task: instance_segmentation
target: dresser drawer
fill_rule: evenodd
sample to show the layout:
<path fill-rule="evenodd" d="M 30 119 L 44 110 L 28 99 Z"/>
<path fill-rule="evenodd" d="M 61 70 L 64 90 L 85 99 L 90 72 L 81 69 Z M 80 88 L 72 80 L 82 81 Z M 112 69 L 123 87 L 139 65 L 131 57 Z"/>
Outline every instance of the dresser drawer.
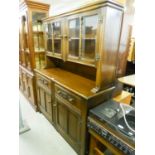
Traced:
<path fill-rule="evenodd" d="M 63 99 L 65 102 L 70 104 L 74 106 L 80 110 L 81 109 L 82 99 L 80 97 L 73 93 L 58 85 L 55 85 L 55 92 L 57 97 Z"/>
<path fill-rule="evenodd" d="M 51 89 L 51 81 L 43 76 L 39 74 L 38 73 L 36 77 L 37 79 L 37 84 L 42 87 L 46 90 L 50 91 Z"/>

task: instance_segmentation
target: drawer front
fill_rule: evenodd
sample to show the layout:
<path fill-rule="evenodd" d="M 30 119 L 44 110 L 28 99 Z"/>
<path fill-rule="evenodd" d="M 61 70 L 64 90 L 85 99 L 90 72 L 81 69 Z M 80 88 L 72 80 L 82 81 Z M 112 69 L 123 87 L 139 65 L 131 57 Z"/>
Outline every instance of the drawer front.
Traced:
<path fill-rule="evenodd" d="M 74 107 L 75 107 L 80 110 L 81 110 L 82 99 L 80 97 L 73 93 L 58 85 L 55 85 L 55 90 L 57 98 L 59 98 L 66 102 L 67 103 L 73 106 Z"/>
<path fill-rule="evenodd" d="M 42 76 L 38 74 L 37 74 L 36 78 L 37 76 L 37 84 L 39 85 L 46 90 L 52 92 L 50 91 L 51 89 L 51 81 L 43 76 Z"/>

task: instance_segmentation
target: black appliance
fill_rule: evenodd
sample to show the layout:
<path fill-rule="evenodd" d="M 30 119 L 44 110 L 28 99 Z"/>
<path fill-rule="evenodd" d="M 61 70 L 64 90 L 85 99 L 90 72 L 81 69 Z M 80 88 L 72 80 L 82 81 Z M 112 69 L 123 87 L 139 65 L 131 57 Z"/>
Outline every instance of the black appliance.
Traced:
<path fill-rule="evenodd" d="M 124 154 L 129 155 L 134 155 L 135 153 L 134 144 L 135 146 L 135 131 L 134 133 L 135 125 L 135 112 L 134 108 L 127 105 L 122 104 L 114 101 L 113 100 L 109 100 L 92 109 L 89 111 L 88 124 L 88 128 L 90 128 L 116 147 L 121 150 Z"/>

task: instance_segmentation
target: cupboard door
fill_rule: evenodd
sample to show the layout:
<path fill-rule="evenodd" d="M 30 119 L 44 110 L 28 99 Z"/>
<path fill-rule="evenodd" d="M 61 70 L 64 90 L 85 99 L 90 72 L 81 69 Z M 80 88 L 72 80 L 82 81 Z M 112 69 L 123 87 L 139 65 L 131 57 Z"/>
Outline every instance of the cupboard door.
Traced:
<path fill-rule="evenodd" d="M 68 19 L 68 37 L 69 35 L 68 40 L 68 56 L 71 57 L 77 57 L 77 58 L 79 57 L 80 43 L 80 18 L 77 17 L 77 18 Z"/>
<path fill-rule="evenodd" d="M 67 113 L 67 108 L 64 104 L 57 100 L 56 99 L 57 109 L 57 125 L 59 129 L 63 132 L 67 133 L 67 115 L 68 111 Z"/>
<path fill-rule="evenodd" d="M 52 98 L 51 94 L 47 93 L 45 90 L 40 87 L 38 87 L 37 90 L 38 96 L 37 96 L 38 98 L 38 102 L 40 110 L 48 120 L 52 123 L 53 121 L 53 113 L 52 109 L 53 111 L 52 106 Z"/>
<path fill-rule="evenodd" d="M 44 109 L 46 109 L 45 102 L 46 102 L 45 99 L 45 94 L 44 90 L 40 88 L 40 106 Z"/>
<path fill-rule="evenodd" d="M 81 121 L 80 116 L 79 116 L 75 113 L 73 111 L 69 110 L 68 115 L 68 134 L 71 139 L 74 143 L 79 145 L 80 143 L 81 126 Z"/>
<path fill-rule="evenodd" d="M 54 54 L 61 54 L 62 52 L 62 21 L 56 21 L 55 23 L 54 21 L 52 25 L 53 29 L 53 38 L 54 42 L 53 49 L 54 47 L 53 51 L 54 49 Z"/>
<path fill-rule="evenodd" d="M 81 58 L 87 59 L 89 60 L 93 60 L 95 59 L 96 47 L 97 35 L 98 23 L 99 19 L 98 18 L 98 14 L 94 14 L 94 15 L 83 16 L 82 19 L 82 45 Z"/>
<path fill-rule="evenodd" d="M 51 95 L 47 93 L 45 93 L 46 107 L 46 111 L 49 115 L 51 118 L 52 114 L 52 102 Z"/>

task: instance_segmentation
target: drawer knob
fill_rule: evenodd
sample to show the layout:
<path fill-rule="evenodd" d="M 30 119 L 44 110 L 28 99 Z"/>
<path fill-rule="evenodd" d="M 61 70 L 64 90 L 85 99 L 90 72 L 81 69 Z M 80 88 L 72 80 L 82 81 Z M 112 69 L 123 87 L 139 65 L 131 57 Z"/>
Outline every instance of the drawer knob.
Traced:
<path fill-rule="evenodd" d="M 44 81 L 44 84 L 47 85 L 48 85 L 48 82 Z"/>
<path fill-rule="evenodd" d="M 69 103 L 70 102 L 73 102 L 75 100 L 72 98 L 68 98 Z"/>
<path fill-rule="evenodd" d="M 53 104 L 53 107 L 56 107 L 57 105 L 58 104 Z"/>

